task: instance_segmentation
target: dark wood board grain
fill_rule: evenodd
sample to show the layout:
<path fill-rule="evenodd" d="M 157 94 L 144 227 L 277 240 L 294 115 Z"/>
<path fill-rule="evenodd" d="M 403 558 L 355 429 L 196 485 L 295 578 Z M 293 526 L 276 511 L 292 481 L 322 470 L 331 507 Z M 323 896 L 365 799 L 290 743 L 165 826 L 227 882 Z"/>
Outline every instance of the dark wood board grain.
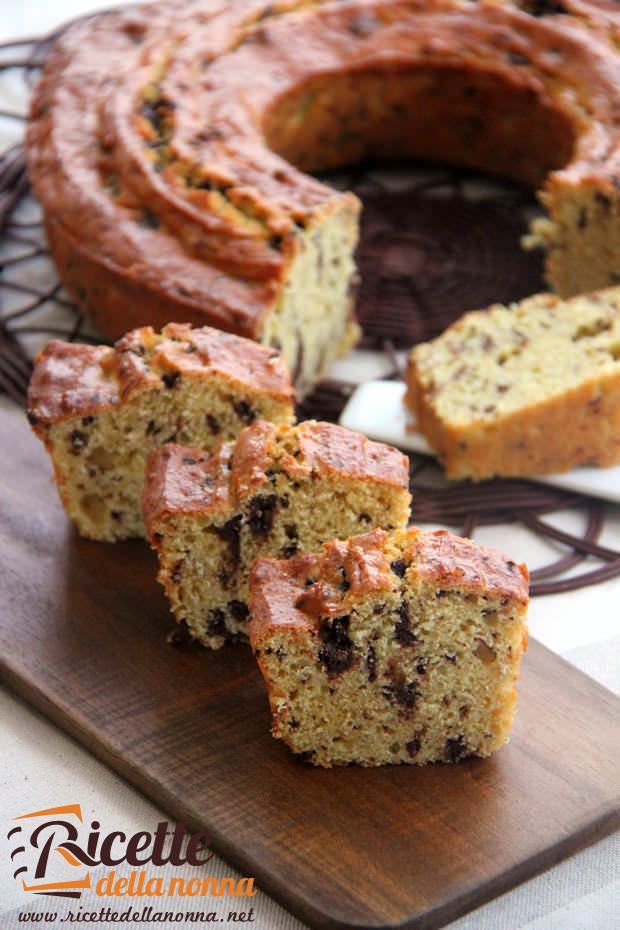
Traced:
<path fill-rule="evenodd" d="M 141 541 L 111 546 L 79 540 L 66 521 L 50 481 L 51 469 L 42 448 L 30 433 L 21 411 L 0 404 L 0 538 L 1 668 L 3 680 L 174 817 L 211 831 L 216 849 L 306 922 L 318 927 L 438 927 L 611 831 L 619 821 L 617 793 L 620 764 L 620 700 L 535 642 L 524 663 L 517 720 L 511 743 L 490 760 L 471 760 L 456 766 L 316 770 L 297 761 L 269 735 L 266 697 L 248 648 L 237 645 L 212 654 L 195 646 L 173 647 L 165 642 L 172 623 L 155 578 L 155 558 Z"/>

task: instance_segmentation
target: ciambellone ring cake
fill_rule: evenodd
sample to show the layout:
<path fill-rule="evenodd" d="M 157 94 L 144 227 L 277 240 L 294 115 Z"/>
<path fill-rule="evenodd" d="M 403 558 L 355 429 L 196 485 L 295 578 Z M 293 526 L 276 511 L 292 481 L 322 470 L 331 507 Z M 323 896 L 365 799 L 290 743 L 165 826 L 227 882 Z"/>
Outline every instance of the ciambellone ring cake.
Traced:
<path fill-rule="evenodd" d="M 617 136 L 620 117 L 620 14 L 605 0 L 526 0 L 516 3 L 455 0 L 276 2 L 261 0 L 175 0 L 103 14 L 75 24 L 56 43 L 34 97 L 28 139 L 29 174 L 44 211 L 49 242 L 64 284 L 104 335 L 114 338 L 134 326 L 149 324 L 159 329 L 170 320 L 211 325 L 263 342 L 281 351 L 302 393 L 316 383 L 334 358 L 356 342 L 358 330 L 352 311 L 359 201 L 310 176 L 367 159 L 421 158 L 461 164 L 515 179 L 538 190 L 549 216 L 536 222 L 531 239 L 547 246 L 547 280 L 562 296 L 615 283 L 620 275 L 620 159 Z"/>

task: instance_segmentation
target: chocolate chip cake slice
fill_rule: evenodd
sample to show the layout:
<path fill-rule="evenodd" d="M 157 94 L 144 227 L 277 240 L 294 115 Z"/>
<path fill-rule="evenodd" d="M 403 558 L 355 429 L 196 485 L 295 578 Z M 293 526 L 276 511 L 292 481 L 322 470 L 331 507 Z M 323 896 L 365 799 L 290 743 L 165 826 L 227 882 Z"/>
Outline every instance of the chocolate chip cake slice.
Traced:
<path fill-rule="evenodd" d="M 50 341 L 37 359 L 30 386 L 28 416 L 33 429 L 46 445 L 52 459 L 62 503 L 84 537 L 109 541 L 145 535 L 140 506 L 147 453 L 164 442 L 179 441 L 209 449 L 224 440 L 230 440 L 257 418 L 292 422 L 294 394 L 286 367 L 275 351 L 245 339 L 209 328 L 194 329 L 184 324 L 168 324 L 159 335 L 149 327 L 131 331 L 112 347 L 75 344 L 59 341 Z"/>
<path fill-rule="evenodd" d="M 150 541 L 160 557 L 159 580 L 164 586 L 176 618 L 187 625 L 192 635 L 210 647 L 219 648 L 225 641 L 247 633 L 248 568 L 258 555 L 287 558 L 298 552 L 319 548 L 326 540 L 365 532 L 377 526 L 387 529 L 406 526 L 410 505 L 408 459 L 394 448 L 370 441 L 360 434 L 329 423 L 306 421 L 295 427 L 261 421 L 245 429 L 235 441 L 209 455 L 180 445 L 167 445 L 150 455 L 144 493 L 144 518 Z"/>
<path fill-rule="evenodd" d="M 323 767 L 351 763 L 373 766 L 391 763 L 455 762 L 470 755 L 487 756 L 507 741 L 517 700 L 515 685 L 527 636 L 525 621 L 528 599 L 528 570 L 494 551 L 444 531 L 425 533 L 412 528 L 391 534 L 378 530 L 343 541 L 329 541 L 319 553 L 298 555 L 289 560 L 257 559 L 250 573 L 250 641 L 267 686 L 273 721 L 272 734 L 306 759 Z"/>
<path fill-rule="evenodd" d="M 584 465 L 610 466 L 620 462 L 620 288 L 613 288 L 565 301 L 549 294 L 541 294 L 510 306 L 495 305 L 486 310 L 467 313 L 434 341 L 416 346 L 410 356 L 408 375 L 408 403 L 417 417 L 419 427 L 442 460 L 447 477 L 482 479 L 495 475 L 518 476 L 551 474 Z"/>

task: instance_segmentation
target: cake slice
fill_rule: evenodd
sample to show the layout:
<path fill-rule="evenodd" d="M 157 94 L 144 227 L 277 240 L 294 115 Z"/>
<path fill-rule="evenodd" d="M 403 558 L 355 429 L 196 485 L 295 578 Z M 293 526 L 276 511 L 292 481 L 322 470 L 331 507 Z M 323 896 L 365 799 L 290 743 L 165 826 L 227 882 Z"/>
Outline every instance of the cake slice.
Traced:
<path fill-rule="evenodd" d="M 248 567 L 259 554 L 287 558 L 299 551 L 316 549 L 328 539 L 365 532 L 374 527 L 392 528 L 406 526 L 410 505 L 408 459 L 394 448 L 368 440 L 360 434 L 329 423 L 306 421 L 294 427 L 259 421 L 243 431 L 236 441 L 209 455 L 178 445 L 166 445 L 150 456 L 145 485 L 143 510 L 149 538 L 160 559 L 159 580 L 164 586 L 176 618 L 187 625 L 191 634 L 213 649 L 247 632 Z"/>
<path fill-rule="evenodd" d="M 581 465 L 611 466 L 620 462 L 620 287 L 564 301 L 549 294 L 537 295 L 518 304 L 467 313 L 434 341 L 416 346 L 409 357 L 407 402 L 417 417 L 418 426 L 443 463 L 447 477 L 482 479 L 495 475 L 524 476 L 562 472 Z"/>
<path fill-rule="evenodd" d="M 149 327 L 131 331 L 113 347 L 81 345 L 58 341 L 49 342 L 36 361 L 29 391 L 28 420 L 51 454 L 61 500 L 82 535 L 93 539 L 111 541 L 145 535 L 141 514 L 141 499 L 147 454 L 156 446 L 175 440 L 209 449 L 224 440 L 230 440 L 256 418 L 292 422 L 294 395 L 287 370 L 276 352 L 254 342 L 209 328 L 194 329 L 182 324 L 168 324 L 159 335 Z"/>
<path fill-rule="evenodd" d="M 389 763 L 455 762 L 470 755 L 487 756 L 507 741 L 515 711 L 516 682 L 527 636 L 525 621 L 528 599 L 528 570 L 496 552 L 443 531 L 425 533 L 413 528 L 389 534 L 379 530 L 343 541 L 329 541 L 318 554 L 301 554 L 289 560 L 257 559 L 250 574 L 250 641 L 266 683 L 273 718 L 273 735 L 313 764 L 327 767 L 350 763 L 374 766 Z"/>

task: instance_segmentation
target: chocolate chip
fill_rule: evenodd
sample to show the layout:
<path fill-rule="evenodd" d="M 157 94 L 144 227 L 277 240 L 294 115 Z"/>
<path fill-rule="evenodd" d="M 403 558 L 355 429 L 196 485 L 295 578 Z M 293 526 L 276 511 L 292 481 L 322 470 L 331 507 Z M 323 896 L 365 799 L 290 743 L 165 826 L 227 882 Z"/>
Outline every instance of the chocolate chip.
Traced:
<path fill-rule="evenodd" d="M 414 738 L 405 744 L 405 748 L 409 756 L 413 758 L 417 755 L 420 749 L 420 739 Z"/>
<path fill-rule="evenodd" d="M 416 641 L 416 636 L 411 632 L 408 604 L 404 601 L 400 606 L 398 611 L 399 617 L 394 629 L 394 637 L 401 646 L 412 646 Z"/>
<path fill-rule="evenodd" d="M 235 566 L 239 563 L 240 555 L 240 532 L 242 519 L 241 515 L 237 515 L 222 526 L 214 528 L 217 534 L 224 542 L 228 543 L 230 556 L 231 560 Z"/>
<path fill-rule="evenodd" d="M 340 588 L 344 593 L 350 589 L 350 583 L 347 577 L 346 572 L 344 566 L 338 566 L 338 570 L 341 576 Z"/>
<path fill-rule="evenodd" d="M 275 649 L 271 647 L 267 647 L 265 650 L 265 654 L 270 655 L 275 655 L 280 662 L 284 658 L 286 658 L 287 654 L 280 646 Z"/>
<path fill-rule="evenodd" d="M 162 376 L 162 380 L 165 386 L 169 389 L 173 389 L 177 384 L 180 378 L 180 372 L 176 371 L 167 373 Z"/>
<path fill-rule="evenodd" d="M 366 666 L 368 673 L 368 678 L 369 682 L 373 682 L 377 680 L 376 659 L 376 653 L 373 645 L 369 645 L 367 650 L 366 661 Z"/>
<path fill-rule="evenodd" d="M 454 654 L 448 653 L 444 653 L 444 658 L 448 661 L 453 664 L 457 664 L 457 656 Z"/>
<path fill-rule="evenodd" d="M 218 608 L 210 610 L 208 613 L 207 626 L 207 631 L 208 635 L 228 638 L 228 633 L 224 611 Z"/>
<path fill-rule="evenodd" d="M 535 17 L 542 17 L 550 15 L 561 15 L 567 12 L 561 0 L 521 0 L 520 6 L 523 11 Z"/>
<path fill-rule="evenodd" d="M 319 630 L 319 636 L 323 644 L 318 653 L 318 658 L 328 675 L 334 675 L 342 673 L 352 666 L 354 658 L 352 641 L 348 634 L 350 617 L 349 615 L 322 620 Z"/>
<path fill-rule="evenodd" d="M 531 64 L 530 59 L 526 56 L 522 54 L 513 52 L 509 52 L 507 56 L 510 62 L 518 66 L 526 66 Z"/>
<path fill-rule="evenodd" d="M 95 422 L 95 417 L 93 416 L 86 416 L 82 418 L 82 425 L 86 427 L 86 426 L 93 425 L 91 424 Z"/>
<path fill-rule="evenodd" d="M 298 729 L 300 725 L 298 720 L 294 717 L 290 719 L 289 724 L 288 722 L 289 729 L 293 730 L 297 730 Z"/>
<path fill-rule="evenodd" d="M 157 215 L 148 210 L 144 209 L 141 214 L 138 220 L 139 225 L 145 228 L 156 229 L 161 225 L 161 220 Z"/>
<path fill-rule="evenodd" d="M 402 559 L 398 559 L 390 562 L 390 568 L 393 573 L 399 577 L 403 578 L 406 572 L 406 562 Z"/>
<path fill-rule="evenodd" d="M 375 32 L 381 25 L 377 17 L 371 13 L 364 12 L 359 14 L 356 18 L 351 21 L 348 27 L 350 32 L 354 35 L 363 38 L 368 36 Z"/>
<path fill-rule="evenodd" d="M 269 495 L 259 495 L 251 499 L 248 511 L 248 525 L 250 530 L 253 535 L 261 535 L 266 536 L 271 530 L 273 526 L 277 504 L 277 497 L 274 493 Z"/>
<path fill-rule="evenodd" d="M 240 401 L 233 405 L 235 412 L 239 418 L 248 425 L 254 422 L 257 418 L 257 414 L 247 401 Z"/>
<path fill-rule="evenodd" d="M 286 559 L 292 558 L 298 551 L 298 547 L 297 543 L 291 543 L 280 548 L 280 552 L 281 558 Z"/>
<path fill-rule="evenodd" d="M 235 620 L 240 621 L 247 619 L 249 612 L 247 604 L 237 599 L 234 599 L 228 602 L 228 609 L 231 615 Z"/>
<path fill-rule="evenodd" d="M 160 431 L 160 428 L 156 427 L 155 421 L 151 419 L 148 423 L 145 432 L 147 436 L 154 435 Z"/>
<path fill-rule="evenodd" d="M 425 675 L 428 669 L 428 659 L 424 658 L 420 658 L 417 662 L 416 667 L 416 671 L 418 675 Z"/>
<path fill-rule="evenodd" d="M 447 738 L 445 745 L 445 756 L 448 762 L 455 762 L 469 755 L 470 753 L 463 735 L 460 735 L 455 738 Z"/>
<path fill-rule="evenodd" d="M 112 519 L 113 519 L 118 522 L 122 522 L 123 520 L 123 511 L 113 510 L 112 509 L 111 514 Z"/>
<path fill-rule="evenodd" d="M 218 435 L 221 431 L 221 427 L 219 422 L 216 417 L 211 414 L 207 413 L 205 416 L 206 423 L 210 430 L 213 435 Z"/>
<path fill-rule="evenodd" d="M 293 540 L 298 540 L 298 532 L 297 525 L 289 523 L 284 526 L 285 533 L 288 539 Z"/>
<path fill-rule="evenodd" d="M 78 430 L 73 430 L 70 435 L 69 439 L 72 453 L 77 455 L 87 446 L 89 437 L 84 433 Z"/>
<path fill-rule="evenodd" d="M 398 704 L 407 709 L 412 709 L 415 705 L 417 694 L 416 688 L 414 682 L 406 682 L 404 678 L 398 678 L 390 685 L 383 686 L 382 692 L 385 698 Z"/>

